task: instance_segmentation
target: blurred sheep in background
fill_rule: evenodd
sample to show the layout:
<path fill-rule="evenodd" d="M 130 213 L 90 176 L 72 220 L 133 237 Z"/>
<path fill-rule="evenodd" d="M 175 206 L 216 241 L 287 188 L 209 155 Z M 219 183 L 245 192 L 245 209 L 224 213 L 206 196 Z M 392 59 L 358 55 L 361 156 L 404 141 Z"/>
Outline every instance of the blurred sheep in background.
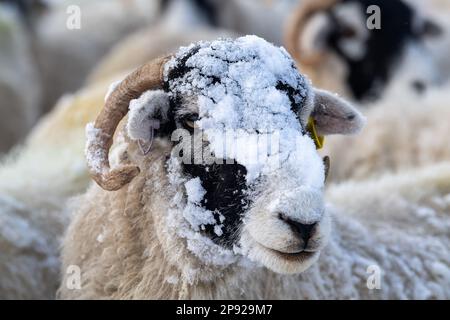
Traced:
<path fill-rule="evenodd" d="M 41 115 L 51 109 L 58 98 L 65 93 L 78 89 L 92 68 L 109 49 L 120 39 L 131 32 L 156 20 L 159 10 L 159 1 L 134 0 L 128 1 L 119 0 L 99 1 L 75 0 L 33 0 L 7 1 L 0 1 L 0 66 L 0 87 L 1 93 L 0 110 L 3 115 L 0 130 L 0 154 L 21 140 Z M 68 10 L 72 6 L 79 8 L 81 16 L 81 24 L 79 29 L 68 26 L 68 19 L 72 11 Z"/>
<path fill-rule="evenodd" d="M 241 34 L 253 34 L 262 37 L 271 42 L 277 45 L 282 45 L 283 35 L 283 26 L 286 18 L 289 14 L 290 10 L 295 7 L 300 0 L 229 0 L 225 1 L 221 0 L 162 0 L 163 8 L 171 8 L 177 7 L 192 11 L 196 21 L 213 27 L 223 28 L 237 32 Z"/>
<path fill-rule="evenodd" d="M 24 24 L 19 12 L 10 7 L 10 6 L 0 2 L 0 111 L 1 115 L 0 120 L 0 154 L 10 148 L 18 141 L 23 138 L 37 120 L 39 116 L 39 112 L 38 107 L 41 103 L 42 91 L 42 84 L 39 77 L 39 71 L 33 54 L 30 36 Z"/>
<path fill-rule="evenodd" d="M 157 20 L 159 9 L 159 1 L 133 0 L 128 1 L 118 0 L 102 0 L 98 1 L 78 0 L 49 1 L 48 9 L 34 25 L 35 44 L 42 73 L 42 81 L 46 84 L 44 94 L 44 110 L 48 111 L 63 93 L 73 91 L 79 88 L 92 68 L 109 49 L 118 41 L 128 34 Z M 72 29 L 67 27 L 69 17 L 72 12 L 70 10 L 74 5 L 78 6 L 81 17 L 80 29 Z"/>
<path fill-rule="evenodd" d="M 328 137 L 323 153 L 329 155 L 332 161 L 329 181 L 340 181 L 351 178 L 361 179 L 403 169 L 416 167 L 450 159 L 450 150 L 447 138 L 450 134 L 447 123 L 438 119 L 450 119 L 450 95 L 448 79 L 450 73 L 448 58 L 443 57 L 450 47 L 450 25 L 436 15 L 437 7 L 431 2 L 414 3 L 404 0 L 379 0 L 375 1 L 357 0 L 303 0 L 288 24 L 286 35 L 287 47 L 297 59 L 301 70 L 307 70 L 314 83 L 359 101 L 360 106 L 365 108 L 368 123 L 361 135 L 344 139 L 337 137 Z M 369 30 L 365 27 L 367 18 L 366 8 L 372 4 L 380 4 L 382 29 L 378 30 Z M 450 9 L 443 14 L 448 17 Z"/>
<path fill-rule="evenodd" d="M 437 21 L 423 13 L 422 9 L 403 0 L 302 0 L 287 24 L 285 42 L 287 48 L 297 61 L 300 69 L 307 73 L 315 84 L 363 102 L 378 99 L 388 91 L 412 95 L 423 92 L 427 87 L 439 84 L 439 69 L 436 61 L 430 58 L 430 53 L 424 43 L 434 38 L 438 42 L 443 36 L 442 28 Z M 373 4 L 379 7 L 378 17 L 376 9 L 368 10 Z M 373 29 L 369 28 L 368 22 L 373 23 Z"/>

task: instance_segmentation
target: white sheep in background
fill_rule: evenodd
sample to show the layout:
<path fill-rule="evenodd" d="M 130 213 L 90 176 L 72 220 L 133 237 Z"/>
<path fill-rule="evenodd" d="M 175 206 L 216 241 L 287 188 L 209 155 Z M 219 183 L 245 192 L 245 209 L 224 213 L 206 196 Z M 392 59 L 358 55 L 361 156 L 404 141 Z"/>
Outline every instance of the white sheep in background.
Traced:
<path fill-rule="evenodd" d="M 429 8 L 427 12 L 441 27 L 442 31 L 442 36 L 435 38 L 430 38 L 425 41 L 425 46 L 431 55 L 430 59 L 436 62 L 438 69 L 438 75 L 440 81 L 445 82 L 450 80 L 450 63 L 448 57 L 448 51 L 447 51 L 450 46 L 450 23 L 449 19 L 450 13 L 450 3 L 446 1 L 446 8 L 439 6 Z"/>
<path fill-rule="evenodd" d="M 17 11 L 7 5 L 0 3 L 0 24 L 1 28 L 0 41 L 0 115 L 0 155 L 5 152 L 16 143 L 22 139 L 38 118 L 39 113 L 36 107 L 40 103 L 41 93 L 41 89 L 38 79 L 38 70 L 30 50 L 29 36 Z M 24 86 L 24 78 L 28 85 Z"/>
<path fill-rule="evenodd" d="M 358 136 L 342 139 L 338 136 L 327 138 L 323 152 L 331 158 L 330 180 L 340 181 L 353 178 L 359 180 L 372 176 L 376 176 L 388 171 L 396 171 L 408 168 L 415 168 L 425 165 L 450 160 L 450 146 L 448 140 L 450 129 L 445 119 L 450 119 L 450 107 L 448 102 L 450 98 L 448 85 L 443 88 L 428 89 L 420 98 L 412 96 L 394 96 L 386 97 L 370 105 L 369 109 L 365 113 L 368 119 L 367 125 Z"/>
<path fill-rule="evenodd" d="M 372 195 L 360 185 L 341 186 L 328 191 L 344 204 L 335 208 L 325 208 L 323 197 L 325 168 L 309 135 L 308 119 L 314 119 L 317 130 L 326 134 L 356 132 L 364 121 L 355 109 L 334 95 L 312 88 L 304 77 L 298 73 L 286 52 L 256 37 L 199 43 L 180 50 L 175 56 L 155 60 L 145 65 L 122 81 L 110 95 L 100 115 L 87 129 L 88 138 L 86 153 L 91 174 L 99 186 L 94 186 L 73 205 L 77 207 L 63 245 L 63 280 L 59 293 L 61 298 L 277 298 L 449 298 L 448 200 L 450 169 L 448 164 L 441 165 L 438 172 L 419 173 L 416 178 L 394 177 L 389 181 L 367 183 L 377 192 Z M 279 148 L 275 144 L 260 150 L 264 156 L 255 163 L 246 155 L 252 138 L 265 140 L 274 132 L 280 133 Z M 381 290 L 368 290 L 368 267 L 382 272 Z M 384 222 L 371 214 L 382 194 L 394 205 L 385 209 Z M 67 284 L 71 280 L 67 267 L 79 266 L 81 273 L 81 289 L 72 290 Z M 402 199 L 409 198 L 425 206 L 431 194 L 441 212 L 408 206 Z M 117 128 L 119 154 L 111 166 L 107 155 Z M 410 196 L 405 191 L 413 184 L 422 187 Z M 405 219 L 404 226 L 413 228 L 414 233 L 408 234 L 399 218 Z M 224 130 L 231 130 L 231 142 L 223 137 Z M 385 194 L 378 187 L 384 183 L 391 186 Z M 119 125 L 129 109 L 127 124 Z M 194 141 L 194 152 L 190 152 L 191 137 Z M 203 130 L 202 143 L 195 145 Z M 233 137 L 242 143 L 233 146 Z M 354 211 L 364 208 L 362 215 Z M 407 209 L 416 213 L 405 215 Z"/>
<path fill-rule="evenodd" d="M 404 94 L 424 91 L 427 87 L 442 84 L 442 71 L 437 62 L 430 59 L 430 54 L 425 44 L 433 38 L 436 43 L 443 39 L 440 22 L 423 14 L 421 9 L 405 0 L 302 0 L 287 25 L 285 39 L 285 46 L 299 64 L 300 69 L 310 77 L 315 84 L 354 99 L 362 101 L 380 98 L 394 83 L 397 92 Z M 366 12 L 372 4 L 380 7 L 380 29 L 369 29 L 366 23 L 377 21 L 368 19 L 373 16 L 374 11 Z"/>
<path fill-rule="evenodd" d="M 85 0 L 67 0 L 61 1 L 49 1 L 48 9 L 33 23 L 34 43 L 42 73 L 42 80 L 45 84 L 45 93 L 43 105 L 44 110 L 48 111 L 62 94 L 78 89 L 81 85 L 92 68 L 115 43 L 128 34 L 155 21 L 159 12 L 159 1 L 134 0 L 130 1 L 108 0 L 89 1 Z M 79 12 L 81 28 L 73 27 L 74 17 Z"/>
<path fill-rule="evenodd" d="M 15 150 L 2 159 L 0 166 L 0 247 L 0 299 L 49 299 L 54 298 L 57 285 L 59 264 L 58 253 L 60 238 L 68 222 L 68 215 L 63 209 L 67 198 L 85 190 L 89 180 L 82 155 L 83 145 L 81 140 L 83 136 L 82 124 L 91 118 L 86 117 L 86 110 L 77 107 L 83 104 L 103 102 L 104 87 L 94 87 L 71 98 L 66 98 L 48 119 L 41 121 L 39 127 L 32 133 L 23 147 Z M 70 115 L 67 109 L 71 110 Z"/>
<path fill-rule="evenodd" d="M 214 27 L 224 28 L 228 30 L 232 30 L 241 34 L 253 34 L 261 37 L 277 45 L 281 45 L 283 40 L 283 24 L 288 15 L 298 2 L 298 0 L 282 0 L 272 1 L 250 0 L 229 0 L 225 1 L 219 0 L 162 0 L 163 10 L 189 10 L 197 23 Z"/>
<path fill-rule="evenodd" d="M 181 45 L 202 39 L 214 39 L 220 36 L 232 36 L 230 32 L 201 29 L 188 30 L 184 33 L 166 32 L 163 41 L 159 29 L 147 28 L 129 36 L 109 54 L 90 77 L 90 83 L 74 94 L 64 96 L 50 113 L 43 118 L 29 135 L 24 144 L 1 161 L 0 166 L 0 214 L 2 221 L 11 229 L 0 229 L 0 242 L 3 248 L 9 248 L 0 252 L 0 298 L 53 298 L 58 281 L 59 262 L 57 261 L 59 240 L 69 217 L 63 208 L 68 198 L 86 190 L 90 181 L 84 158 L 85 125 L 94 120 L 100 109 L 110 83 L 124 77 L 131 70 L 145 61 L 151 60 L 164 52 L 168 52 Z M 36 273 L 36 277 L 28 276 Z"/>
<path fill-rule="evenodd" d="M 113 44 L 130 32 L 155 20 L 159 9 L 159 1 L 134 0 L 130 1 L 87 1 L 83 0 L 71 1 L 46 1 L 46 6 L 39 0 L 28 1 L 6 1 L 0 4 L 0 22 L 3 27 L 0 39 L 0 110 L 3 116 L 0 121 L 0 153 L 4 152 L 24 138 L 41 114 L 50 109 L 62 94 L 77 89 L 81 85 L 91 69 Z M 69 18 L 76 14 L 71 8 L 79 8 L 81 29 L 69 29 L 68 24 Z M 26 89 L 23 82 L 27 83 Z"/>

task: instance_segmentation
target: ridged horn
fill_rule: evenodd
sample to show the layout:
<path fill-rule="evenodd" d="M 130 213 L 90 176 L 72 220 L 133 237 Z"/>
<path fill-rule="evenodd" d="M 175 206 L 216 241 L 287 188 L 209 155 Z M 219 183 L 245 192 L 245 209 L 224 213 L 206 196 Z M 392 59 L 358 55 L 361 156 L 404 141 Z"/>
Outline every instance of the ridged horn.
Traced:
<path fill-rule="evenodd" d="M 126 115 L 128 112 L 130 100 L 138 98 L 144 91 L 155 89 L 161 89 L 163 86 L 163 70 L 164 64 L 170 59 L 170 55 L 165 57 L 156 59 L 138 68 L 124 79 L 114 90 L 107 99 L 103 108 L 97 117 L 93 125 L 89 130 L 86 148 L 86 155 L 90 174 L 97 184 L 104 189 L 110 191 L 118 190 L 131 181 L 140 171 L 138 167 L 130 165 L 125 166 L 123 165 L 113 169 L 110 168 L 109 157 L 109 151 L 113 141 L 113 137 L 119 123 Z"/>
<path fill-rule="evenodd" d="M 327 10 L 336 4 L 339 0 L 302 0 L 288 21 L 286 28 L 284 41 L 287 51 L 292 55 L 294 59 L 302 65 L 313 66 L 323 61 L 324 57 L 323 53 L 306 54 L 305 50 L 303 50 L 298 42 L 302 35 L 309 19 L 319 12 Z"/>

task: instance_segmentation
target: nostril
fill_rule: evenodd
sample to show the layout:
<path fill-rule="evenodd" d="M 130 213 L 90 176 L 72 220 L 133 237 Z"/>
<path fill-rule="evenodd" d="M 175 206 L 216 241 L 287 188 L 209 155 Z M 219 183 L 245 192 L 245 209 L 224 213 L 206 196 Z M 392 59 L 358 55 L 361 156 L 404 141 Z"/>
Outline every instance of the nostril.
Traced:
<path fill-rule="evenodd" d="M 314 234 L 317 223 L 306 224 L 291 219 L 282 214 L 279 214 L 279 218 L 287 223 L 293 230 L 295 232 L 300 236 L 305 243 L 304 246 L 306 247 L 308 241 L 312 236 Z"/>

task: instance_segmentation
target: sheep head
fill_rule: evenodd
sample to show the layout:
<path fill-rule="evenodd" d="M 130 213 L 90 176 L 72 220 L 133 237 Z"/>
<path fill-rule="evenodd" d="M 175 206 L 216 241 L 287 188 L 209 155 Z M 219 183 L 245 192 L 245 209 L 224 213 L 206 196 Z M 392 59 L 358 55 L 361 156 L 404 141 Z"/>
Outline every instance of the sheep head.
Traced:
<path fill-rule="evenodd" d="M 300 65 L 304 67 L 311 67 L 313 71 L 323 65 L 336 69 L 333 76 L 340 83 L 345 83 L 347 91 L 357 99 L 361 100 L 378 98 L 389 82 L 394 78 L 395 72 L 407 63 L 409 51 L 422 46 L 427 38 L 437 36 L 441 33 L 440 27 L 430 20 L 419 15 L 418 11 L 402 0 L 302 0 L 286 25 L 285 40 L 286 47 Z M 426 84 L 434 81 L 433 77 L 426 77 L 420 71 L 409 75 L 408 82 L 414 89 L 417 82 Z M 376 12 L 371 9 L 375 6 L 380 9 L 378 15 L 380 25 L 375 28 L 369 28 L 368 20 Z M 413 64 L 416 69 L 419 61 L 416 59 Z M 424 66 L 429 58 L 422 58 Z"/>
<path fill-rule="evenodd" d="M 319 135 L 355 133 L 362 127 L 363 119 L 359 112 L 340 98 L 328 92 L 312 88 L 307 78 L 299 73 L 288 53 L 282 48 L 278 48 L 255 36 L 241 38 L 198 43 L 182 49 L 171 58 L 159 59 L 140 68 L 121 82 L 108 98 L 103 110 L 90 130 L 95 133 L 88 142 L 87 153 L 93 178 L 105 190 L 116 190 L 128 183 L 139 173 L 139 168 L 132 166 L 109 167 L 108 154 L 115 128 L 128 111 L 127 133 L 131 142 L 140 146 L 143 158 L 150 152 L 153 139 L 171 145 L 166 164 L 168 187 L 176 191 L 171 211 L 163 214 L 178 236 L 186 239 L 187 247 L 194 255 L 208 264 L 222 264 L 231 263 L 244 256 L 277 272 L 284 273 L 302 272 L 317 259 L 330 231 L 330 219 L 324 209 L 323 189 L 328 159 L 322 160 L 306 126 L 312 120 Z"/>

